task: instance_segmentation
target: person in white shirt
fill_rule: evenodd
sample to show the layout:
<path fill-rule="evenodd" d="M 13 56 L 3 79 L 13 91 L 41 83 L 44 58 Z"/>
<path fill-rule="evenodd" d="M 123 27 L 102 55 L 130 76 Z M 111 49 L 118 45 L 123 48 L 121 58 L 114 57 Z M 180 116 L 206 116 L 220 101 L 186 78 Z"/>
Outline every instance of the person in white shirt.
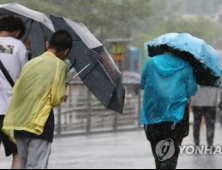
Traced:
<path fill-rule="evenodd" d="M 195 97 L 193 97 L 192 102 L 193 111 L 194 115 L 194 141 L 196 146 L 200 146 L 200 129 L 201 125 L 202 117 L 204 117 L 206 121 L 207 132 L 206 133 L 207 139 L 207 143 L 209 148 L 213 147 L 215 130 L 216 115 L 217 111 L 218 103 L 218 98 L 220 90 L 219 89 L 204 87 L 200 87 Z"/>
<path fill-rule="evenodd" d="M 28 59 L 28 56 L 26 47 L 20 39 L 25 35 L 26 29 L 25 23 L 19 18 L 12 16 L 5 16 L 0 21 L 0 60 L 2 64 L 7 71 L 9 75 L 13 81 L 15 83 L 19 76 L 23 66 L 24 66 Z M 3 72 L 3 69 L 0 69 L 0 104 L 1 102 L 0 109 L 0 144 L 3 143 L 5 150 L 6 157 L 7 156 L 13 155 L 12 169 L 20 169 L 20 165 L 17 148 L 15 144 L 11 142 L 7 135 L 3 134 L 2 127 L 3 121 L 9 105 L 12 97 L 12 85 L 11 85 Z M 26 42 L 27 46 L 31 44 Z"/>

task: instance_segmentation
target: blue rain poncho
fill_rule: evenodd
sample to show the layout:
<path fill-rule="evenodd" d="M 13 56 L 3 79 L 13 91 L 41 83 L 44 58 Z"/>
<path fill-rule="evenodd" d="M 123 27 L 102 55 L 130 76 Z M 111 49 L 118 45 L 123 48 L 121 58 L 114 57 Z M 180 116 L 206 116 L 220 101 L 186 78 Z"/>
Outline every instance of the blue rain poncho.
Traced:
<path fill-rule="evenodd" d="M 144 92 L 143 104 L 141 114 L 141 124 L 144 125 L 154 124 L 164 122 L 171 122 L 176 123 L 180 122 L 183 118 L 188 99 L 196 94 L 197 88 L 197 84 L 193 72 L 193 70 L 189 63 L 181 59 L 170 54 L 163 54 L 149 59 L 146 65 L 142 75 L 141 88 Z"/>

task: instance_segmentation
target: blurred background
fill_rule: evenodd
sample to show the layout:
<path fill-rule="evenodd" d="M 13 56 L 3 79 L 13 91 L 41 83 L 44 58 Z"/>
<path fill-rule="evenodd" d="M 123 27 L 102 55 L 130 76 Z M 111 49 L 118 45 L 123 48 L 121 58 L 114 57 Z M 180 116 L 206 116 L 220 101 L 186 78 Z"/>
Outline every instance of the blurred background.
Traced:
<path fill-rule="evenodd" d="M 188 32 L 191 34 L 204 40 L 218 50 L 222 50 L 222 0 L 163 0 L 88 0 L 82 1 L 84 0 L 0 0 L 0 4 L 16 2 L 27 7 L 44 13 L 48 15 L 63 16 L 78 21 L 83 22 L 98 39 L 103 43 L 109 45 L 106 43 L 108 39 L 128 39 L 127 45 L 126 56 L 124 61 L 125 65 L 123 69 L 125 71 L 140 73 L 147 59 L 144 53 L 143 43 L 165 33 L 172 32 Z"/>

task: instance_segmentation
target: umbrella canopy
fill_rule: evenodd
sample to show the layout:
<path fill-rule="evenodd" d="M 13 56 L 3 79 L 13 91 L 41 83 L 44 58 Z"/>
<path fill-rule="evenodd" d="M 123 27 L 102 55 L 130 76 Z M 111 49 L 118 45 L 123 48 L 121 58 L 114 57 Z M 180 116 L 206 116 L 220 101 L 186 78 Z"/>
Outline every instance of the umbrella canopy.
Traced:
<path fill-rule="evenodd" d="M 170 33 L 161 36 L 147 43 L 145 43 L 145 48 L 148 52 L 148 55 L 151 57 L 168 52 L 187 61 L 192 65 L 197 81 L 198 84 L 202 86 L 207 86 L 220 87 L 221 85 L 221 72 L 218 54 L 217 53 L 215 49 L 209 45 L 203 40 L 195 37 L 187 33 L 178 34 L 176 33 Z"/>
<path fill-rule="evenodd" d="M 0 5 L 0 18 L 1 18 L 7 15 L 12 15 L 18 17 L 20 17 L 26 24 L 27 30 L 26 34 L 23 38 L 28 38 L 31 42 L 31 46 L 32 56 L 35 57 L 40 55 L 45 52 L 45 44 L 50 38 L 54 31 L 54 28 L 52 23 L 50 19 L 46 17 L 46 15 L 42 13 L 29 9 L 19 4 L 15 3 L 10 3 L 12 4 L 6 4 Z"/>
<path fill-rule="evenodd" d="M 84 24 L 80 23 L 64 18 L 59 18 L 52 16 L 50 16 L 56 30 L 61 29 L 67 30 L 72 36 L 73 40 L 73 47 L 69 55 L 69 58 L 72 63 L 77 62 L 74 66 L 77 72 L 81 72 L 79 75 L 81 79 L 84 83 L 89 89 L 106 108 L 121 113 L 123 112 L 124 101 L 125 97 L 125 91 L 122 82 L 121 77 L 121 73 L 115 64 L 112 58 L 105 48 L 94 36 L 88 29 Z"/>

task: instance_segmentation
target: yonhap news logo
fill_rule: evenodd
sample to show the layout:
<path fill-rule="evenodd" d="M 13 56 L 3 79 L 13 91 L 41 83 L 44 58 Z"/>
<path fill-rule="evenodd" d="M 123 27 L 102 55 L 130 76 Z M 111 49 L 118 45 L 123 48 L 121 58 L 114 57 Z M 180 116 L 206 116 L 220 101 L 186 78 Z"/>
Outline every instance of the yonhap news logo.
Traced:
<path fill-rule="evenodd" d="M 156 153 L 158 157 L 159 161 L 163 162 L 173 157 L 173 154 L 174 156 L 176 150 L 175 149 L 174 141 L 171 139 L 167 139 L 169 140 L 164 140 L 159 142 L 156 147 Z"/>
<path fill-rule="evenodd" d="M 180 150 L 180 155 L 186 154 L 187 155 L 222 155 L 222 146 L 214 146 L 216 147 L 210 146 L 178 146 Z M 175 143 L 173 139 L 166 139 L 168 140 L 163 140 L 158 143 L 156 147 L 156 154 L 159 160 L 159 161 L 163 162 L 167 160 L 172 158 L 176 152 Z"/>
<path fill-rule="evenodd" d="M 189 155 L 222 155 L 222 147 L 220 146 L 214 146 L 216 147 L 210 146 L 181 146 L 180 149 L 180 155 L 186 154 Z"/>

